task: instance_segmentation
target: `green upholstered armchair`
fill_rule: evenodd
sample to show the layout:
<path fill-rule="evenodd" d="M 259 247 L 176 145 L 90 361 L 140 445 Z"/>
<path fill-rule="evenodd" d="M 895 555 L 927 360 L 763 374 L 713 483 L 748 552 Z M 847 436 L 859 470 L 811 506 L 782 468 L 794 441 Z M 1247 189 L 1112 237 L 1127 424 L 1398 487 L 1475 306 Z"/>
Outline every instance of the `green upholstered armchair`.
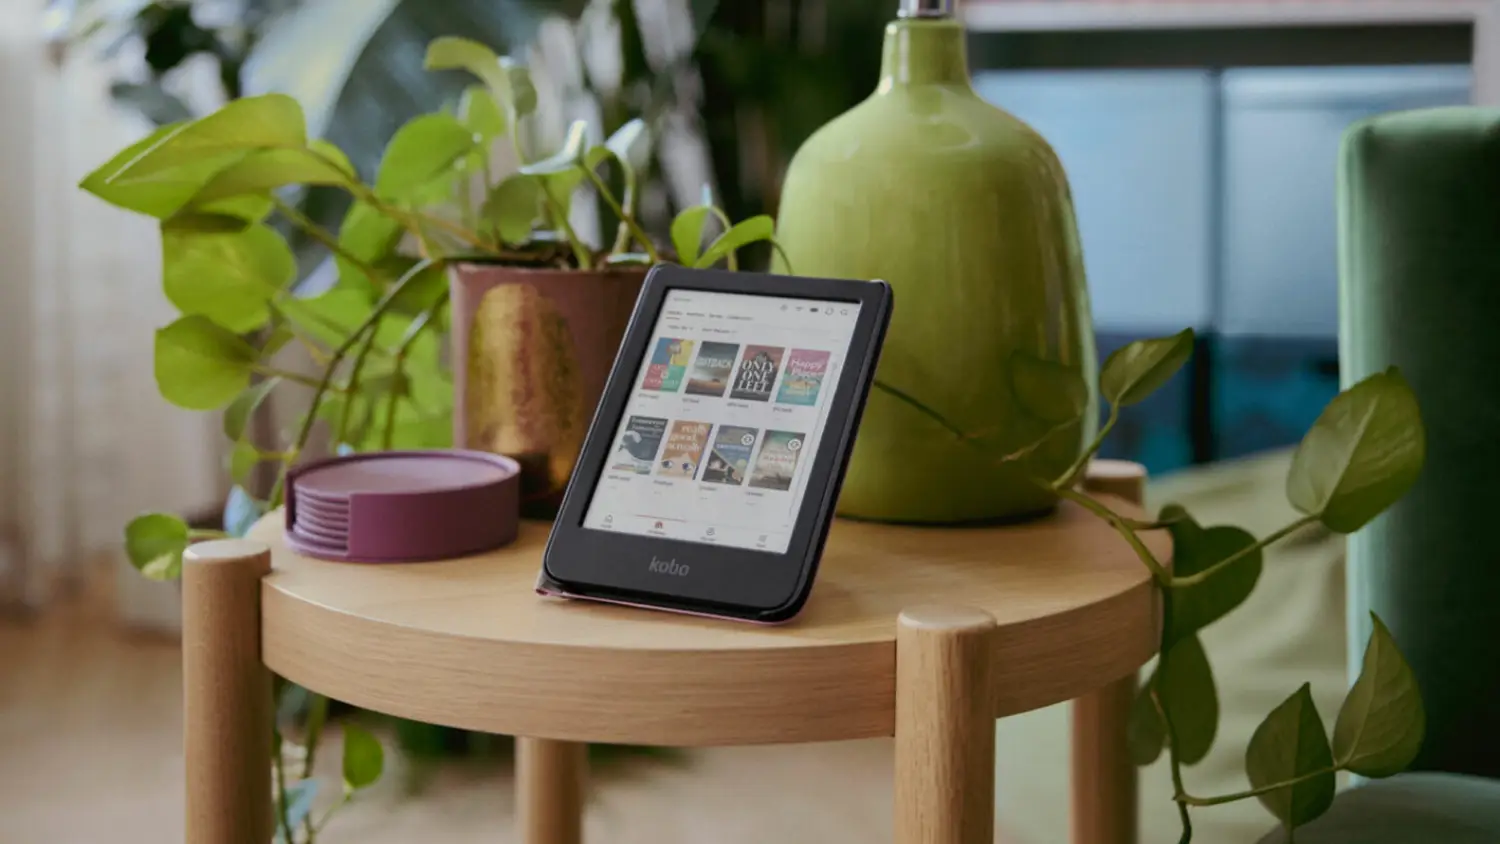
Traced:
<path fill-rule="evenodd" d="M 1388 114 L 1356 124 L 1346 132 L 1340 162 L 1341 370 L 1346 385 L 1396 364 L 1418 394 L 1429 438 L 1425 471 L 1409 495 L 1348 541 L 1349 642 L 1365 643 L 1371 609 L 1387 622 L 1419 679 L 1427 710 L 1426 740 L 1411 773 L 1359 784 L 1340 795 L 1326 815 L 1295 832 L 1297 844 L 1494 844 L 1500 841 L 1500 537 L 1493 533 L 1500 518 L 1500 109 L 1450 108 Z M 1263 839 L 1262 844 L 1280 844 L 1288 839 L 1281 830 Z"/>

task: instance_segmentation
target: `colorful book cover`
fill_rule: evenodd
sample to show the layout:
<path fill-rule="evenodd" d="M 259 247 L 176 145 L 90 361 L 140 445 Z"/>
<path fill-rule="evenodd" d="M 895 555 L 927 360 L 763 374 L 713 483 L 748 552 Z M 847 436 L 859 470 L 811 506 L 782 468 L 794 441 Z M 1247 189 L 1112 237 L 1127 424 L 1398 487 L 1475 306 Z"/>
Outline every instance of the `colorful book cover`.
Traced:
<path fill-rule="evenodd" d="M 644 475 L 650 472 L 665 433 L 667 420 L 663 418 L 631 416 L 612 457 L 611 470 L 630 472 Z"/>
<path fill-rule="evenodd" d="M 711 423 L 680 420 L 674 423 L 668 436 L 658 465 L 657 474 L 664 477 L 690 479 L 696 475 L 712 427 Z"/>
<path fill-rule="evenodd" d="M 748 472 L 750 457 L 756 441 L 758 431 L 754 427 L 720 426 L 714 439 L 714 443 L 703 471 L 701 481 L 732 485 L 742 485 Z"/>
<path fill-rule="evenodd" d="M 681 386 L 693 346 L 693 341 L 683 339 L 662 337 L 658 341 L 642 384 L 643 389 L 665 392 L 676 392 Z"/>
<path fill-rule="evenodd" d="M 702 342 L 686 386 L 686 394 L 722 397 L 727 389 L 738 350 L 738 344 L 714 342 Z"/>
<path fill-rule="evenodd" d="M 789 354 L 777 399 L 777 403 L 810 406 L 816 403 L 830 359 L 830 352 L 824 351 L 793 349 Z"/>
<path fill-rule="evenodd" d="M 800 433 L 779 431 L 767 431 L 749 483 L 750 487 L 777 490 L 788 490 L 792 482 L 799 454 L 804 443 L 804 435 Z"/>
<path fill-rule="evenodd" d="M 746 348 L 737 372 L 730 397 L 734 399 L 761 401 L 769 401 L 782 358 L 785 352 L 784 348 L 750 345 Z"/>

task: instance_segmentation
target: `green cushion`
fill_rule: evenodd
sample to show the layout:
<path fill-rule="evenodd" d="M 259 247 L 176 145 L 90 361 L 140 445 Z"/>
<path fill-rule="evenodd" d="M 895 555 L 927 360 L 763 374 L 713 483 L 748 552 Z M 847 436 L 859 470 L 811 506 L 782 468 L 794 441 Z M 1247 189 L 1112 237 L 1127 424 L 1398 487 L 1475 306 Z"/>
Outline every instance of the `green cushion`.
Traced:
<path fill-rule="evenodd" d="M 1428 773 L 1403 775 L 1354 788 L 1340 794 L 1329 811 L 1319 819 L 1296 830 L 1295 844 L 1495 844 L 1500 841 L 1500 781 L 1467 776 Z M 1261 839 L 1260 844 L 1288 844 L 1285 832 L 1279 829 Z"/>
<path fill-rule="evenodd" d="M 1367 613 L 1373 609 L 1388 624 L 1415 671 L 1427 705 L 1427 737 L 1414 769 L 1500 777 L 1500 546 L 1494 526 L 1500 459 L 1500 395 L 1496 392 L 1500 361 L 1500 110 L 1466 107 L 1394 113 L 1355 124 L 1346 133 L 1339 170 L 1341 335 L 1342 377 L 1347 384 L 1393 365 L 1399 366 L 1416 391 L 1428 433 L 1426 468 L 1410 494 L 1349 541 L 1350 656 L 1356 669 L 1371 627 Z"/>

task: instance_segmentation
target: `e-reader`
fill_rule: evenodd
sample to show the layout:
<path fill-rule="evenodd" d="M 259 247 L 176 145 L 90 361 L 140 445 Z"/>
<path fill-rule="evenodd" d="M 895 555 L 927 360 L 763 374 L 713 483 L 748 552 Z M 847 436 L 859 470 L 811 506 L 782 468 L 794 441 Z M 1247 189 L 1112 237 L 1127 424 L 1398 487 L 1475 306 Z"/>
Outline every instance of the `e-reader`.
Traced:
<path fill-rule="evenodd" d="M 809 595 L 892 309 L 892 292 L 886 283 L 691 269 L 663 264 L 649 271 L 550 536 L 537 589 L 543 594 L 761 622 L 783 622 L 798 613 Z"/>

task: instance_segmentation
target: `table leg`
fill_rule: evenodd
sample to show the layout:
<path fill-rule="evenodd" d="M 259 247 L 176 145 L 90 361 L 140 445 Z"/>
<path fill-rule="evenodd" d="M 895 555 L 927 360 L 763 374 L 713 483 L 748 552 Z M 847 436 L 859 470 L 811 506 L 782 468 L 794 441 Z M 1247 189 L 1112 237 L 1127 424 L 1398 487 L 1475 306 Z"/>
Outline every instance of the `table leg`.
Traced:
<path fill-rule="evenodd" d="M 1126 736 L 1129 713 L 1137 687 L 1136 673 L 1127 676 L 1074 701 L 1072 705 L 1072 758 L 1071 811 L 1073 844 L 1135 844 L 1138 836 L 1138 818 L 1137 769 L 1129 757 Z"/>
<path fill-rule="evenodd" d="M 894 826 L 896 844 L 993 844 L 994 826 L 995 724 L 991 663 L 992 634 L 997 626 L 991 615 L 973 608 L 932 606 L 902 611 L 898 622 L 896 664 Z"/>
<path fill-rule="evenodd" d="M 270 675 L 261 660 L 260 580 L 271 570 L 269 550 L 262 544 L 239 539 L 195 544 L 185 553 L 182 574 L 183 619 L 182 640 L 187 844 L 264 844 L 273 837 L 270 774 L 272 719 Z"/>
<path fill-rule="evenodd" d="M 517 771 L 518 811 L 522 843 L 527 844 L 581 844 L 585 783 L 587 769 L 587 744 L 532 738 L 517 738 Z"/>

